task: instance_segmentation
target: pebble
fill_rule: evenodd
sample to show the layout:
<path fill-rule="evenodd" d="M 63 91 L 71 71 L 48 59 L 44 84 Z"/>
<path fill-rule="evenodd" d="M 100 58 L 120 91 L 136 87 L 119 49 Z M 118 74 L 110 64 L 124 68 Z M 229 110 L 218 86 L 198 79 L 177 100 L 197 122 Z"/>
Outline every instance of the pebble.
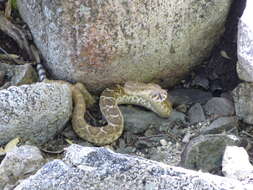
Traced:
<path fill-rule="evenodd" d="M 160 142 L 160 143 L 162 146 L 166 146 L 168 144 L 166 140 L 165 139 L 161 139 Z"/>

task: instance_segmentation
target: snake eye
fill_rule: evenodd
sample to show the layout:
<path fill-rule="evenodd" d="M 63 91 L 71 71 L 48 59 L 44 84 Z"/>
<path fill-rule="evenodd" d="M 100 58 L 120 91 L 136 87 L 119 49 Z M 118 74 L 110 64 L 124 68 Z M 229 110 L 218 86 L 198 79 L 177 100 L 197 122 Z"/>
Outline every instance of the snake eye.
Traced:
<path fill-rule="evenodd" d="M 151 96 L 152 99 L 157 102 L 161 102 L 165 100 L 167 96 L 167 94 L 158 92 L 154 92 L 156 93 L 152 93 Z"/>

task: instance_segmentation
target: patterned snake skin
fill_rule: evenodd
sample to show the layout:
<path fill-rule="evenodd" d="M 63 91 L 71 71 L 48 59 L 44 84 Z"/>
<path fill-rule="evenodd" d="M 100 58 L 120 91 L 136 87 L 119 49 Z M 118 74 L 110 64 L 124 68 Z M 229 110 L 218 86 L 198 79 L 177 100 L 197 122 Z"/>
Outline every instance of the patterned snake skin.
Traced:
<path fill-rule="evenodd" d="M 103 115 L 107 121 L 107 125 L 102 127 L 98 127 L 92 126 L 85 121 L 84 116 L 86 111 L 86 107 L 94 103 L 93 99 L 82 83 L 77 83 L 73 85 L 67 82 L 63 81 L 47 80 L 45 76 L 39 76 L 45 82 L 54 82 L 67 84 L 71 88 L 74 107 L 72 115 L 72 126 L 74 130 L 79 137 L 92 143 L 98 145 L 104 145 L 112 143 L 120 137 L 123 131 L 124 127 L 124 119 L 122 114 L 118 106 L 120 104 L 132 104 L 142 106 L 156 113 L 161 117 L 168 117 L 172 111 L 172 107 L 170 103 L 167 98 L 167 92 L 160 87 L 159 85 L 151 83 L 146 84 L 138 82 L 128 82 L 123 86 L 118 85 L 112 88 L 106 88 L 101 94 L 99 103 L 100 109 Z M 42 66 L 38 64 L 37 69 L 39 73 L 44 73 Z"/>

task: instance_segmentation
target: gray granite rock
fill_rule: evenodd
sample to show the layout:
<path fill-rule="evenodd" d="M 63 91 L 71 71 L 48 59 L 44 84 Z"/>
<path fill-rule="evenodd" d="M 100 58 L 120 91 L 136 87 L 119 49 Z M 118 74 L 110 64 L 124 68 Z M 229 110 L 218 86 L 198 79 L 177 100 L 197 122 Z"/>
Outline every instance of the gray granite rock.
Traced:
<path fill-rule="evenodd" d="M 63 0 L 59 3 L 50 1 L 40 0 L 33 1 L 29 0 L 17 0 L 19 12 L 23 19 L 29 26 L 35 42 L 37 46 L 40 50 L 46 61 L 46 66 L 57 79 L 65 79 L 69 81 L 77 81 L 85 83 L 90 90 L 101 90 L 110 85 L 117 83 L 123 83 L 130 80 L 143 81 L 147 81 L 154 80 L 167 86 L 179 81 L 189 70 L 200 63 L 209 56 L 212 48 L 218 41 L 224 30 L 224 25 L 232 0 L 214 1 L 189 1 L 185 0 L 179 3 L 175 0 L 171 1 L 160 0 L 155 2 L 146 0 L 142 1 L 135 1 L 129 0 L 119 1 L 99 0 L 89 1 L 77 0 L 75 1 Z"/>
<path fill-rule="evenodd" d="M 188 143 L 183 152 L 181 158 L 181 165 L 186 168 L 204 171 L 208 171 L 217 170 L 221 165 L 222 157 L 226 146 L 231 145 L 229 146 L 237 145 L 241 142 L 240 141 L 236 136 L 230 135 L 217 134 L 215 135 L 201 135 L 193 139 Z"/>
<path fill-rule="evenodd" d="M 72 95 L 68 86 L 59 84 L 36 83 L 31 85 L 24 85 L 17 87 L 10 87 L 7 89 L 0 91 L 0 145 L 6 143 L 14 138 L 19 137 L 23 140 L 29 140 L 35 143 L 44 143 L 53 137 L 62 129 L 72 113 Z"/>
<path fill-rule="evenodd" d="M 237 71 L 239 78 L 245 81 L 249 82 L 253 82 L 253 34 L 252 13 L 253 5 L 252 1 L 247 1 L 243 14 L 239 21 L 238 28 L 237 49 L 238 62 L 237 63 Z"/>
<path fill-rule="evenodd" d="M 205 104 L 204 109 L 206 113 L 206 114 L 211 115 L 218 117 L 223 116 L 229 116 L 234 115 L 235 111 L 235 110 L 233 102 L 225 98 L 221 97 L 214 97 L 211 99 Z"/>
<path fill-rule="evenodd" d="M 208 126 L 200 129 L 200 133 L 203 134 L 218 134 L 224 132 L 237 132 L 238 123 L 238 119 L 235 117 L 221 117 L 215 120 Z"/>
<path fill-rule="evenodd" d="M 10 152 L 8 152 L 3 160 L 0 165 L 0 189 L 3 189 L 7 184 L 10 185 L 14 185 L 17 181 L 26 177 L 29 175 L 34 174 L 43 164 L 44 160 L 41 154 L 39 149 L 37 147 L 26 145 L 23 146 L 15 148 Z"/>
<path fill-rule="evenodd" d="M 203 109 L 201 105 L 202 104 L 197 103 L 195 104 L 189 109 L 188 114 L 189 120 L 191 124 L 193 124 L 203 121 L 207 120 L 206 119 Z"/>
<path fill-rule="evenodd" d="M 55 160 L 47 164 L 34 175 L 23 181 L 13 190 L 29 190 L 33 189 L 40 190 L 70 190 L 68 189 L 81 190 L 83 189 L 87 190 L 96 189 L 111 190 L 122 189 L 127 190 L 134 189 L 139 190 L 148 189 L 170 190 L 181 189 L 194 190 L 199 189 L 222 190 L 229 190 L 233 189 L 248 190 L 252 189 L 253 185 L 243 185 L 238 181 L 205 173 L 192 171 L 177 167 L 174 167 L 157 162 L 138 157 L 113 153 L 107 149 L 101 148 L 82 147 L 77 145 L 72 145 L 66 149 L 66 154 L 64 160 Z"/>
<path fill-rule="evenodd" d="M 239 118 L 240 119 L 249 124 L 253 124 L 253 101 L 252 103 L 253 97 L 253 83 L 249 83 L 245 82 L 240 84 L 233 90 L 233 96 L 235 107 L 236 114 Z"/>

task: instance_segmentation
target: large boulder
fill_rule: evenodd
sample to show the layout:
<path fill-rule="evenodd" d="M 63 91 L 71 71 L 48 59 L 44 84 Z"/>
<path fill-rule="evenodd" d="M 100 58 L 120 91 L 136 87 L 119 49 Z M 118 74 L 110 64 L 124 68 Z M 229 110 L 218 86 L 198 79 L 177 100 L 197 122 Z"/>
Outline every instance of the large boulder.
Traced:
<path fill-rule="evenodd" d="M 168 190 L 181 189 L 194 190 L 198 189 L 213 190 L 229 190 L 233 189 L 240 190 L 249 190 L 253 188 L 253 185 L 249 184 L 244 184 L 239 181 L 227 178 L 216 176 L 210 174 L 188 170 L 182 168 L 169 166 L 158 162 L 152 161 L 139 157 L 114 153 L 105 148 L 89 147 L 83 147 L 73 144 L 66 150 L 66 154 L 64 160 L 55 160 L 48 163 L 41 168 L 37 173 L 22 181 L 21 184 L 16 187 L 15 190 L 29 190 L 33 189 L 40 190 L 46 190 L 50 189 L 55 190 L 62 190 L 75 189 L 84 190 L 101 189 L 105 190 L 120 189 L 128 190 L 132 189 L 139 190 L 149 190 L 153 189 Z"/>
<path fill-rule="evenodd" d="M 194 1 L 167 1 L 161 0 L 153 1 L 145 0 L 141 1 L 135 0 L 118 1 L 106 0 L 102 1 L 98 0 L 87 1 L 79 0 L 74 1 L 64 0 L 60 1 L 40 0 L 19 0 L 17 2 L 20 13 L 25 22 L 29 25 L 36 44 L 41 51 L 46 61 L 46 66 L 55 78 L 73 81 L 79 81 L 85 83 L 90 90 L 98 91 L 114 83 L 122 83 L 129 80 L 135 80 L 147 82 L 152 81 L 162 84 L 164 86 L 169 86 L 180 80 L 182 76 L 208 56 L 212 48 L 224 31 L 224 23 L 231 4 L 232 0 Z"/>

